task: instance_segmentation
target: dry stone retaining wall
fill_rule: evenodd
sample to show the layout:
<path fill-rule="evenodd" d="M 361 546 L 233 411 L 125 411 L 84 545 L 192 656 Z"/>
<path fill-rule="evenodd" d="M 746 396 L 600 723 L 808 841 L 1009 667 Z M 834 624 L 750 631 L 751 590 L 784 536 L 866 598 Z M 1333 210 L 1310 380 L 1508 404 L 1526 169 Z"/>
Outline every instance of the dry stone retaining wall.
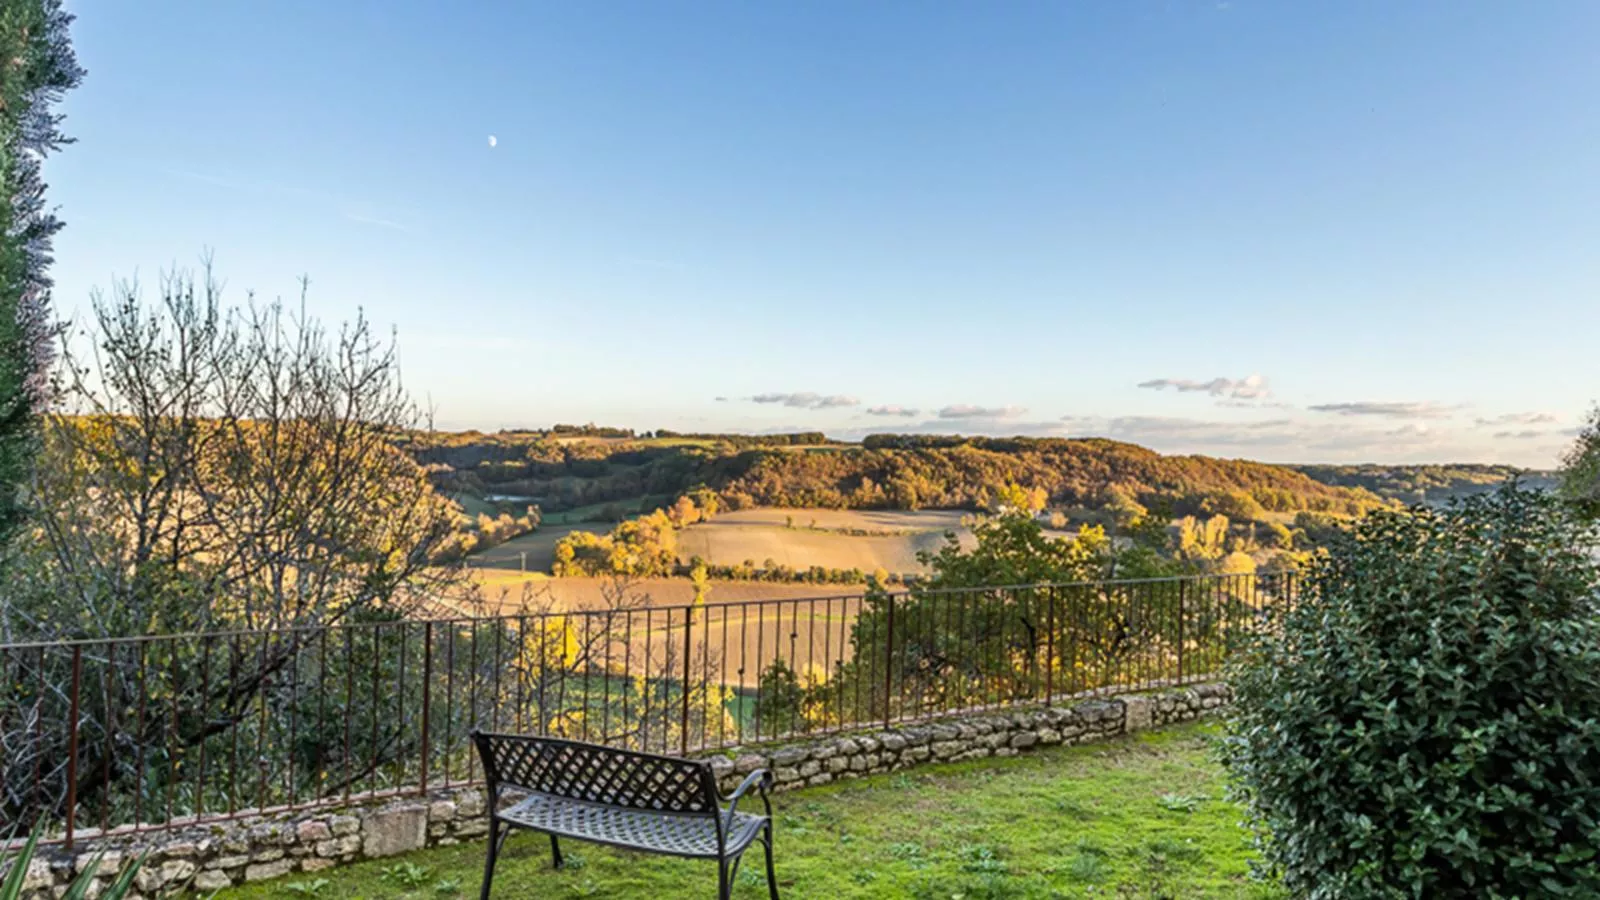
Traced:
<path fill-rule="evenodd" d="M 137 881 L 137 898 L 174 896 L 190 892 L 204 894 L 230 885 L 319 870 L 360 859 L 391 856 L 434 845 L 446 845 L 483 836 L 488 831 L 481 788 L 457 788 L 382 804 L 244 819 L 138 838 L 80 842 L 73 853 L 44 851 L 29 870 L 25 896 L 31 900 L 61 897 L 68 883 L 96 854 L 104 851 L 102 887 L 123 863 L 146 851 L 150 853 Z M 1224 706 L 1232 696 L 1226 685 L 1212 684 L 1162 692 L 950 718 L 835 737 L 752 748 L 708 757 L 724 791 L 731 791 L 750 771 L 769 768 L 780 791 L 932 763 L 1015 755 L 1039 747 L 1085 743 L 1143 729 L 1195 719 Z"/>

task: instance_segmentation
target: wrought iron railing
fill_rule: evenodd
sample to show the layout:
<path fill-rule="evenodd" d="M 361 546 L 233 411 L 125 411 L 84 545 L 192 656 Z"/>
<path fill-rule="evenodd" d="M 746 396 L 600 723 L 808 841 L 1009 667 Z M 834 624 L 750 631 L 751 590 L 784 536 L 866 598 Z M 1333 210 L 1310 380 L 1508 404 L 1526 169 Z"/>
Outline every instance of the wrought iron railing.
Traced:
<path fill-rule="evenodd" d="M 363 622 L 331 626 L 0 646 L 0 839 L 44 821 L 52 837 L 70 844 L 88 834 L 132 833 L 475 783 L 480 777 L 466 737 L 473 727 L 563 736 L 635 749 L 686 754 L 791 737 L 918 721 L 957 712 L 1193 682 L 1214 677 L 1231 647 L 1269 605 L 1293 599 L 1295 576 L 1262 574 L 886 592 L 689 606 L 590 609 L 533 615 Z"/>

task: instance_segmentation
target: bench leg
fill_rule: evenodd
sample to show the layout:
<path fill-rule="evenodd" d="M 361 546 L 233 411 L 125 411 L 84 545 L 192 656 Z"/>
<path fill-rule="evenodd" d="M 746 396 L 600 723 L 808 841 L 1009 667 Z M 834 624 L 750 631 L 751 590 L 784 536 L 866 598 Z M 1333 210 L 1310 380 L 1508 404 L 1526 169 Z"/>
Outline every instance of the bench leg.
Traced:
<path fill-rule="evenodd" d="M 498 854 L 509 829 L 503 829 L 498 820 L 491 816 L 489 824 L 488 841 L 485 868 L 480 895 L 480 900 L 490 900 L 491 885 Z"/>
<path fill-rule="evenodd" d="M 763 845 L 765 856 L 766 869 L 770 900 L 779 900 L 778 890 L 773 861 L 773 831 L 770 821 L 764 828 L 765 834 L 761 841 Z"/>
<path fill-rule="evenodd" d="M 719 859 L 719 883 L 718 900 L 731 900 L 731 896 L 732 882 L 730 876 L 729 866 L 726 859 Z"/>
<path fill-rule="evenodd" d="M 551 833 L 550 838 L 553 862 L 553 868 L 558 869 L 563 868 L 564 860 L 560 848 L 557 836 Z"/>

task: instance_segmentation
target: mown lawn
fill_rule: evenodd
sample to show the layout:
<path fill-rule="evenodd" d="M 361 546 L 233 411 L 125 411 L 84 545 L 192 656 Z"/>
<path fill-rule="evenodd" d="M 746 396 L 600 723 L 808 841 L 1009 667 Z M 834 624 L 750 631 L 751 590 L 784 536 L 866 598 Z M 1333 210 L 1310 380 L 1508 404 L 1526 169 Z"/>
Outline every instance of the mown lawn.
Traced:
<path fill-rule="evenodd" d="M 910 898 L 914 900 L 998 900 L 1002 898 L 1111 897 L 1154 898 L 1276 898 L 1282 893 L 1249 877 L 1250 844 L 1235 807 L 1222 799 L 1222 773 L 1206 756 L 1214 726 L 1192 725 L 1091 746 L 1055 749 L 1008 760 L 993 759 L 913 770 L 780 795 L 776 798 L 778 874 L 782 896 L 791 898 Z M 567 841 L 568 870 L 551 871 L 546 838 L 522 832 L 509 839 L 496 876 L 495 897 L 657 899 L 715 896 L 715 864 L 629 854 Z M 433 898 L 477 895 L 484 845 L 472 843 L 226 891 L 218 900 L 320 896 L 334 898 Z M 758 845 L 739 874 L 736 898 L 766 898 Z"/>

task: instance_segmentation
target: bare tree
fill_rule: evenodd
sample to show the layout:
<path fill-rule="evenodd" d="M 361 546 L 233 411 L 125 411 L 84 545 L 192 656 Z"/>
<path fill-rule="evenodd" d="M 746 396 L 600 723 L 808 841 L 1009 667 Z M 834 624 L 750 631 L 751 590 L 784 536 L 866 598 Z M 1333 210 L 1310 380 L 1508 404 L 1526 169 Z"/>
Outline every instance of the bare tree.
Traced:
<path fill-rule="evenodd" d="M 50 589 L 43 603 L 11 598 L 12 627 L 51 637 L 90 637 L 232 628 L 329 625 L 365 608 L 407 609 L 459 581 L 460 569 L 434 564 L 452 529 L 453 513 L 412 459 L 394 446 L 393 435 L 426 423 L 401 386 L 393 343 L 379 340 L 363 317 L 331 334 L 301 308 L 292 314 L 277 302 L 227 309 L 208 264 L 200 280 L 181 273 L 164 278 L 159 304 L 143 303 L 137 284 L 118 284 L 109 298 L 96 296 L 89 327 L 64 343 L 57 384 L 64 409 L 48 420 L 33 494 L 41 510 L 38 535 Z"/>
<path fill-rule="evenodd" d="M 81 680 L 79 797 L 96 797 L 108 807 L 181 779 L 184 757 L 223 735 L 253 728 L 265 735 L 278 715 L 302 702 L 294 688 L 312 642 L 328 640 L 327 626 L 348 622 L 398 622 L 429 599 L 458 587 L 464 571 L 437 559 L 453 528 L 454 513 L 413 460 L 395 446 L 395 435 L 428 424 L 401 386 L 393 341 L 380 340 L 363 317 L 331 333 L 305 312 L 272 301 L 228 309 L 208 264 L 199 278 L 181 273 L 163 278 L 159 302 L 146 304 L 136 283 L 117 284 L 109 297 L 97 295 L 86 327 L 65 337 L 56 378 L 61 408 L 45 420 L 31 498 L 38 509 L 0 592 L 0 641 L 96 639 L 228 630 L 252 631 L 247 638 L 176 640 L 137 645 L 90 644 L 74 676 L 63 652 L 0 655 L 10 681 L 0 687 L 0 743 L 11 762 L 0 781 L 0 809 L 47 815 L 64 787 L 66 683 Z M 378 724 L 384 707 L 374 698 L 348 697 L 337 714 Z M 407 747 L 375 737 L 360 757 L 375 768 Z M 394 629 L 363 631 L 373 642 L 363 659 L 383 657 Z M 138 717 L 117 713 L 150 697 L 171 715 Z"/>

